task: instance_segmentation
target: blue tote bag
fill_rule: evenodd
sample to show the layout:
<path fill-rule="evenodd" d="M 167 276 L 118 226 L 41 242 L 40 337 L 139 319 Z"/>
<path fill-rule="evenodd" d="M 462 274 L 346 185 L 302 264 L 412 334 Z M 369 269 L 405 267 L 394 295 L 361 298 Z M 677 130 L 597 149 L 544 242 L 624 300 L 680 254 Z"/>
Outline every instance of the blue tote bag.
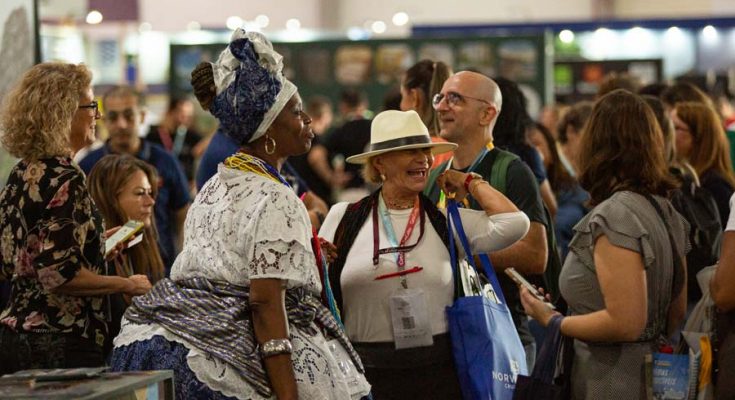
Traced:
<path fill-rule="evenodd" d="M 454 245 L 450 245 L 450 253 L 455 283 L 455 302 L 446 310 L 454 360 L 464 400 L 512 400 L 518 374 L 528 375 L 524 349 L 517 332 L 498 281 L 497 276 L 487 255 L 481 254 L 480 258 L 498 302 L 485 295 L 466 295 L 462 290 L 460 265 Z M 454 225 L 470 266 L 477 271 L 469 244 L 463 229 L 456 202 L 452 200 L 447 203 L 450 244 L 454 242 Z"/>

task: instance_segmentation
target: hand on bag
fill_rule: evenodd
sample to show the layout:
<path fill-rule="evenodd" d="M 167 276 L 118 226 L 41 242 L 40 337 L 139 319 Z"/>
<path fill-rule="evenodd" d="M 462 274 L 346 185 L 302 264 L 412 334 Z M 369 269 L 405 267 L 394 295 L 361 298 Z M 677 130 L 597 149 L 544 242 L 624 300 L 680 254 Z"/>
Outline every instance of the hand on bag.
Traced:
<path fill-rule="evenodd" d="M 131 296 L 137 296 L 146 294 L 152 287 L 150 281 L 146 275 L 132 275 L 127 279 L 132 282 L 131 288 L 125 292 Z"/>
<path fill-rule="evenodd" d="M 336 246 L 332 243 L 320 237 L 319 236 L 319 240 L 322 251 L 329 264 L 335 261 L 338 255 Z"/>
<path fill-rule="evenodd" d="M 524 309 L 527 314 L 534 319 L 539 322 L 542 326 L 546 327 L 550 321 L 551 317 L 559 313 L 550 309 L 548 305 L 545 304 L 529 292 L 527 288 L 519 285 L 520 295 L 520 299 Z M 550 296 L 545 293 L 545 298 L 550 301 Z M 543 295 L 544 293 L 543 288 L 538 289 Z"/>
<path fill-rule="evenodd" d="M 442 190 L 448 195 L 454 192 L 456 201 L 462 201 L 467 194 L 467 192 L 464 187 L 464 183 L 469 174 L 458 171 L 449 169 L 441 174 L 437 179 L 437 183 Z"/>

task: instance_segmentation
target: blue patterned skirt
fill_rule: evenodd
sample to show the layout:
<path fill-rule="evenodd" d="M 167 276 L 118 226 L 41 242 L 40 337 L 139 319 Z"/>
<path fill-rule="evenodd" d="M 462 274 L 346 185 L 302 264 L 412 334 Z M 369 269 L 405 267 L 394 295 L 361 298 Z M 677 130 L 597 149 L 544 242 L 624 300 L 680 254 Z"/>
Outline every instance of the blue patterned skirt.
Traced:
<path fill-rule="evenodd" d="M 173 370 L 175 394 L 177 399 L 200 399 L 223 400 L 237 400 L 233 397 L 228 397 L 217 391 L 212 390 L 208 386 L 197 379 L 194 373 L 187 364 L 187 356 L 190 350 L 178 342 L 171 342 L 160 336 L 153 336 L 150 340 L 138 341 L 126 346 L 115 348 L 112 354 L 111 367 L 112 371 L 169 370 Z"/>

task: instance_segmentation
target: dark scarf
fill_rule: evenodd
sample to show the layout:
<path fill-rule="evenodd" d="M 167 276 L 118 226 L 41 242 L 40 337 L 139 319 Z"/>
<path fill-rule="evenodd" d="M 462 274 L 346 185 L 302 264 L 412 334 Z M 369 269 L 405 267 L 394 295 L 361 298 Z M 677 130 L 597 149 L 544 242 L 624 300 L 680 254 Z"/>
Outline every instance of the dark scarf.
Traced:
<path fill-rule="evenodd" d="M 336 230 L 333 242 L 337 248 L 338 255 L 335 261 L 329 267 L 329 279 L 332 284 L 332 291 L 343 320 L 345 315 L 345 311 L 343 306 L 340 279 L 348 254 L 361 228 L 368 220 L 374 205 L 380 194 L 380 188 L 370 195 L 348 206 L 343 217 Z M 431 200 L 422 194 L 419 194 L 421 205 L 432 226 L 439 236 L 449 251 L 448 231 L 446 218 Z"/>

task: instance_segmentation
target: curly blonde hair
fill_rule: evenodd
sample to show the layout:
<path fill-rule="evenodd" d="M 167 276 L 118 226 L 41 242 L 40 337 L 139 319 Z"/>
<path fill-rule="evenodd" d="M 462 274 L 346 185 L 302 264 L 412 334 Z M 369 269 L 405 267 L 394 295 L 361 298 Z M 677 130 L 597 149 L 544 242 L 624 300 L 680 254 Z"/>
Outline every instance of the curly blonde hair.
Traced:
<path fill-rule="evenodd" d="M 78 108 L 80 99 L 91 83 L 92 75 L 87 66 L 55 62 L 36 64 L 24 74 L 20 81 L 5 97 L 3 108 L 0 116 L 1 144 L 10 154 L 17 158 L 32 160 L 57 156 L 65 156 L 70 154 L 70 134 L 73 117 Z"/>

